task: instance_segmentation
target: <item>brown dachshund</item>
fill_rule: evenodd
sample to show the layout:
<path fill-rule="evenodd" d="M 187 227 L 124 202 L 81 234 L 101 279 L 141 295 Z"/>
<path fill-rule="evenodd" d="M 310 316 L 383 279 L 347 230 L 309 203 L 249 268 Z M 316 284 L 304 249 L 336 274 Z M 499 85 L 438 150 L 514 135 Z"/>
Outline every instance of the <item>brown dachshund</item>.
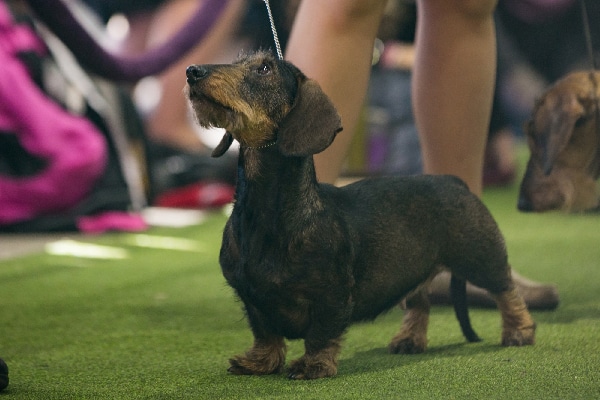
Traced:
<path fill-rule="evenodd" d="M 426 284 L 441 270 L 447 267 L 453 274 L 451 285 L 457 316 L 464 334 L 470 342 L 478 339 L 469 322 L 465 292 L 466 280 L 486 289 L 495 297 L 503 319 L 502 344 L 511 347 L 534 343 L 535 325 L 512 281 L 503 238 L 489 212 L 458 178 L 447 176 L 398 177 L 365 180 L 340 188 L 317 182 L 312 155 L 327 148 L 341 129 L 340 118 L 331 102 L 315 81 L 309 79 L 290 63 L 275 59 L 271 54 L 259 52 L 227 65 L 188 66 L 186 92 L 201 126 L 226 128 L 226 133 L 214 156 L 223 154 L 235 138 L 240 145 L 236 194 L 234 208 L 224 230 L 220 258 L 223 274 L 242 302 L 254 336 L 254 344 L 246 353 L 231 359 L 229 371 L 234 374 L 268 374 L 280 372 L 285 364 L 286 339 L 304 339 L 305 354 L 289 366 L 289 378 L 310 379 L 336 375 L 342 336 L 352 322 L 372 319 L 406 299 L 406 311 L 401 330 L 391 341 L 388 349 L 393 353 L 417 353 L 426 350 L 429 307 Z"/>
<path fill-rule="evenodd" d="M 599 194 L 596 181 L 600 174 L 600 110 L 599 106 L 600 86 L 600 71 L 583 71 L 569 74 L 549 88 L 535 106 L 532 117 L 525 125 L 525 129 L 531 154 L 521 186 L 518 203 L 518 208 L 523 211 L 534 211 L 561 210 L 569 212 L 576 212 L 597 209 L 599 205 Z"/>

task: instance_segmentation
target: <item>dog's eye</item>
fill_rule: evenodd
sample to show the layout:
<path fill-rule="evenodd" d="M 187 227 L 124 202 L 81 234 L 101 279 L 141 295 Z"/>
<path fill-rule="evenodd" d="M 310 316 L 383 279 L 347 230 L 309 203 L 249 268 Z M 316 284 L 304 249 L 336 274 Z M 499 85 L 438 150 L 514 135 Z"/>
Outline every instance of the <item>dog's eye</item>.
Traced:
<path fill-rule="evenodd" d="M 263 64 L 257 68 L 256 73 L 259 75 L 267 75 L 271 73 L 271 66 L 265 63 L 266 64 Z"/>

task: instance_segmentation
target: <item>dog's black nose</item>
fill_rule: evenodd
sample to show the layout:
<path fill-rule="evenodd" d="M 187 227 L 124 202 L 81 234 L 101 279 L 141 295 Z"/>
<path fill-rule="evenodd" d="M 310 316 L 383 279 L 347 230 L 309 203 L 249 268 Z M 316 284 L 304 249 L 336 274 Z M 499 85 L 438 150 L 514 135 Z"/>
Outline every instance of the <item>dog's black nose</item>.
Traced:
<path fill-rule="evenodd" d="M 521 194 L 519 197 L 517 206 L 519 210 L 525 212 L 529 212 L 533 211 L 533 205 L 531 201 L 525 196 Z"/>
<path fill-rule="evenodd" d="M 187 82 L 191 84 L 196 82 L 202 79 L 207 76 L 209 71 L 206 67 L 199 65 L 190 65 L 186 70 Z"/>

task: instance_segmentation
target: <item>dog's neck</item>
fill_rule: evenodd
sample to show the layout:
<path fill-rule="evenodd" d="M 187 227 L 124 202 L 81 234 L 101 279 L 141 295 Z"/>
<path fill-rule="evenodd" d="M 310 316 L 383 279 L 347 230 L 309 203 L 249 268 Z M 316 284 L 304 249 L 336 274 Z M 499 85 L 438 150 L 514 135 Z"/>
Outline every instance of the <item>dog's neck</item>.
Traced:
<path fill-rule="evenodd" d="M 266 215 L 272 216 L 275 210 L 288 210 L 298 207 L 310 215 L 310 210 L 318 210 L 320 206 L 318 191 L 319 184 L 317 182 L 314 164 L 312 156 L 304 157 L 288 157 L 281 155 L 275 147 L 261 149 L 241 148 L 239 157 L 235 207 L 250 208 L 252 213 L 257 214 L 264 210 Z"/>

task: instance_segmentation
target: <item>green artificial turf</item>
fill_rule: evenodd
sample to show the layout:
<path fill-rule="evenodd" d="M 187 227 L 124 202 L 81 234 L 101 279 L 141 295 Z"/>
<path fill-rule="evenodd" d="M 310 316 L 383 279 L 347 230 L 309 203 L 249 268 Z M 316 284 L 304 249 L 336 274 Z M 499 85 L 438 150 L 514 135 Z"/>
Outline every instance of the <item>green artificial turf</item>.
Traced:
<path fill-rule="evenodd" d="M 555 312 L 532 312 L 538 324 L 537 345 L 521 348 L 500 347 L 500 320 L 496 310 L 471 309 L 471 320 L 483 343 L 465 344 L 450 307 L 433 307 L 430 325 L 428 351 L 421 355 L 391 355 L 386 352 L 387 343 L 399 327 L 401 312 L 395 309 L 373 322 L 351 326 L 342 350 L 337 377 L 313 381 L 290 381 L 283 374 L 263 377 L 231 376 L 226 372 L 228 357 L 246 350 L 253 340 L 239 305 L 222 277 L 217 260 L 224 215 L 212 215 L 204 224 L 190 228 L 149 230 L 150 235 L 181 237 L 197 241 L 201 247 L 194 251 L 164 250 L 131 246 L 129 234 L 114 234 L 85 238 L 85 242 L 122 247 L 130 253 L 125 260 L 97 260 L 41 254 L 0 262 L 0 355 L 10 367 L 10 385 L 0 396 L 9 399 L 434 399 L 600 399 L 600 215 L 522 214 L 515 210 L 516 187 L 487 190 L 484 199 L 506 235 L 511 263 L 520 273 L 537 280 L 558 283 L 562 303 Z M 302 354 L 302 342 L 290 342 L 288 361 Z"/>

